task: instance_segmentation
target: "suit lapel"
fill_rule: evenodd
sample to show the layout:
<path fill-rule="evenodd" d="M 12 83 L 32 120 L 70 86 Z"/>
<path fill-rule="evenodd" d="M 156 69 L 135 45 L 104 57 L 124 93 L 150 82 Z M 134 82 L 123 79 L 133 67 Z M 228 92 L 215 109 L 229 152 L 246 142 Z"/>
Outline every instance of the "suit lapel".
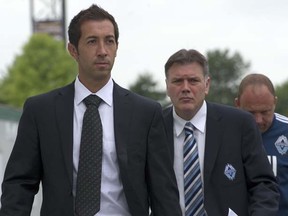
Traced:
<path fill-rule="evenodd" d="M 166 133 L 168 141 L 168 145 L 170 156 L 173 162 L 174 160 L 174 139 L 173 122 L 173 112 L 172 106 L 167 108 L 163 111 L 163 114 L 164 118 Z"/>
<path fill-rule="evenodd" d="M 204 178 L 204 182 L 208 180 L 215 164 L 216 159 L 221 145 L 221 141 L 223 133 L 223 131 L 220 122 L 221 124 L 221 118 L 222 114 L 218 112 L 215 108 L 216 107 L 210 108 L 215 105 L 213 105 L 209 103 L 207 103 L 207 110 L 206 131 L 205 152 L 204 161 L 205 159 L 204 166 L 204 174 L 205 172 Z"/>
<path fill-rule="evenodd" d="M 220 123 L 221 123 L 221 116 L 223 115 L 213 108 L 215 107 L 211 108 L 211 106 L 215 106 L 208 103 L 207 104 L 207 112 L 206 129 L 205 154 L 204 159 L 205 157 L 204 170 L 205 176 L 204 178 L 208 180 L 215 164 L 219 149 L 221 145 L 221 138 L 223 133 L 222 130 Z M 168 107 L 170 108 L 166 108 L 163 112 L 165 124 L 166 131 L 168 139 L 169 144 L 168 142 L 170 153 L 170 155 L 174 162 L 174 141 L 173 122 L 173 118 L 172 107 Z"/>
<path fill-rule="evenodd" d="M 57 122 L 59 126 L 59 132 L 61 140 L 62 145 L 62 149 L 65 163 L 70 182 L 72 188 L 73 182 L 73 121 L 74 99 L 74 81 L 73 83 L 59 90 L 59 92 L 56 96 L 55 100 L 56 112 L 56 116 Z"/>
<path fill-rule="evenodd" d="M 115 142 L 116 148 L 119 164 L 122 174 L 123 174 L 124 169 L 122 168 L 126 168 L 127 160 L 127 137 L 129 137 L 130 129 L 130 123 L 133 110 L 133 105 L 129 99 L 130 98 L 129 96 L 130 92 L 125 89 L 122 88 L 115 83 L 114 82 L 113 94 L 114 122 Z"/>

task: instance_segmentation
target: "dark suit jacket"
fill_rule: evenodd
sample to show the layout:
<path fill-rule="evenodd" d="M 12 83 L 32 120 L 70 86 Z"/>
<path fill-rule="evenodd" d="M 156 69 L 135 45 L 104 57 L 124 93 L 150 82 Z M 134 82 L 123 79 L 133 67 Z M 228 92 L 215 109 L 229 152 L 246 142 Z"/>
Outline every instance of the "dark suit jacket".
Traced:
<path fill-rule="evenodd" d="M 248 113 L 232 107 L 225 106 L 209 103 L 207 103 L 206 137 L 204 161 L 204 190 L 205 208 L 209 216 L 224 216 L 228 215 L 228 208 L 232 209 L 238 216 L 246 216 L 250 215 L 257 216 L 269 216 L 276 215 L 278 207 L 278 200 L 279 196 L 276 181 L 271 169 L 265 152 L 263 148 L 260 134 L 252 116 Z M 169 142 L 171 157 L 174 155 L 173 122 L 172 106 L 164 110 L 164 118 Z M 235 168 L 235 178 L 230 180 L 224 173 L 225 168 L 229 164 Z"/>
<path fill-rule="evenodd" d="M 41 211 L 41 216 L 74 216 L 74 199 L 72 194 L 73 172 L 72 154 L 73 150 L 73 117 L 74 95 L 74 83 L 67 86 L 43 95 L 32 97 L 26 101 L 20 122 L 16 142 L 6 168 L 2 189 L 2 207 L 0 211 L 0 216 L 29 216 L 34 197 L 38 190 L 40 181 L 42 181 L 43 191 L 43 201 Z M 161 106 L 153 101 L 137 95 L 126 90 L 114 83 L 114 88 L 113 92 L 115 141 L 122 183 L 130 211 L 132 216 L 148 216 L 149 202 L 155 216 L 180 216 L 181 212 L 179 204 L 177 184 L 173 169 L 173 164 L 168 152 Z"/>

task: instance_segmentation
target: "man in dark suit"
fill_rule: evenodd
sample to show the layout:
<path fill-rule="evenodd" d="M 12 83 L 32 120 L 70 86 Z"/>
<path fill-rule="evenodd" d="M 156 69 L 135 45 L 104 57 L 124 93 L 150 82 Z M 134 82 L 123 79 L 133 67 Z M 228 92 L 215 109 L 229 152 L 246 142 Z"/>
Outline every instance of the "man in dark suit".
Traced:
<path fill-rule="evenodd" d="M 197 200 L 198 209 L 193 211 L 204 212 L 200 214 L 188 213 L 189 216 L 197 215 L 222 216 L 227 215 L 252 216 L 269 216 L 276 215 L 278 207 L 278 187 L 263 147 L 261 137 L 252 115 L 247 112 L 231 107 L 204 101 L 208 93 L 210 81 L 207 61 L 203 55 L 195 50 L 188 50 L 182 49 L 171 56 L 165 64 L 165 69 L 167 93 L 173 104 L 164 110 L 164 118 L 168 137 L 171 156 L 174 160 L 174 168 L 176 175 L 180 197 L 180 204 L 183 215 L 187 215 L 187 211 L 193 212 L 189 202 L 193 200 L 188 193 L 189 189 L 195 185 L 186 186 L 186 178 L 193 175 L 187 173 L 185 161 L 187 157 L 186 150 L 186 137 L 185 133 L 187 125 L 192 124 L 193 132 L 196 142 L 198 150 L 198 155 L 191 160 L 196 161 L 201 170 L 196 194 L 202 194 Z M 194 176 L 189 179 L 194 182 Z"/>
<path fill-rule="evenodd" d="M 28 99 L 25 103 L 14 148 L 7 165 L 2 186 L 3 193 L 1 198 L 2 206 L 0 212 L 0 216 L 30 216 L 34 196 L 38 191 L 40 182 L 42 182 L 43 190 L 43 201 L 41 209 L 41 215 L 50 216 L 91 216 L 85 213 L 80 214 L 76 207 L 78 191 L 77 183 L 79 156 L 82 151 L 80 147 L 82 121 L 86 107 L 83 101 L 89 95 L 96 95 L 102 100 L 99 109 L 103 129 L 102 164 L 102 172 L 95 175 L 101 175 L 100 209 L 90 215 L 137 216 L 149 216 L 149 208 L 155 216 L 181 216 L 176 179 L 173 170 L 173 164 L 169 156 L 161 106 L 152 100 L 146 99 L 118 86 L 111 78 L 111 72 L 117 51 L 119 34 L 117 24 L 111 14 L 93 4 L 90 8 L 82 11 L 73 18 L 69 26 L 69 40 L 68 49 L 72 57 L 77 61 L 79 73 L 74 82 L 62 88 Z M 87 165 L 92 168 L 91 174 L 96 167 Z M 98 187 L 94 184 L 91 188 Z M 90 130 L 91 134 L 96 133 Z"/>

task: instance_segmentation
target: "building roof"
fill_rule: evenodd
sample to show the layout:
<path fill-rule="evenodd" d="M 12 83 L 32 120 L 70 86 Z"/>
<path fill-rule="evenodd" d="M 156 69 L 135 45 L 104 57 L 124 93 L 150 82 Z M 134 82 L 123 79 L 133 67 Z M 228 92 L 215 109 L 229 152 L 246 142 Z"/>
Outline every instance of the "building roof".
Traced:
<path fill-rule="evenodd" d="M 6 105 L 1 105 L 0 103 L 0 120 L 5 120 L 14 121 L 18 122 L 22 113 L 22 110 L 11 107 Z"/>

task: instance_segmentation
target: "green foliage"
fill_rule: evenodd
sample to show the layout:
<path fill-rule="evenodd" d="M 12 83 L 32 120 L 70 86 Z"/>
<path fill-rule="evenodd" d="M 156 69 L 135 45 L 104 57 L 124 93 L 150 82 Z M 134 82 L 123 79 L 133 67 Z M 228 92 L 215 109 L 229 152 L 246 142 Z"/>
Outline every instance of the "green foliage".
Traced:
<path fill-rule="evenodd" d="M 211 80 L 210 84 L 210 88 L 208 96 L 206 98 L 207 100 L 229 105 L 234 105 L 234 99 L 236 96 L 238 90 L 238 86 L 240 79 L 245 72 L 249 70 L 250 64 L 249 62 L 244 62 L 242 56 L 237 52 L 231 55 L 228 49 L 223 50 L 219 50 L 215 49 L 217 50 L 212 50 L 207 52 L 207 58 L 209 66 Z"/>
<path fill-rule="evenodd" d="M 278 98 L 278 100 L 275 111 L 276 112 L 286 116 L 288 116 L 288 93 L 287 95 L 288 89 L 288 79 L 287 81 L 280 85 L 275 87 L 276 94 Z"/>
<path fill-rule="evenodd" d="M 46 34 L 34 34 L 23 48 L 22 54 L 16 57 L 12 66 L 8 68 L 8 72 L 1 81 L 0 86 L 1 89 L 0 94 L 0 102 L 17 107 L 22 107 L 23 104 L 27 97 L 45 92 L 69 83 L 75 78 L 77 70 L 76 64 L 65 49 L 63 41 L 59 41 Z"/>
<path fill-rule="evenodd" d="M 147 72 L 143 74 L 140 74 L 135 83 L 129 86 L 129 88 L 131 91 L 143 96 L 153 99 L 161 103 L 162 104 L 166 104 L 166 91 L 164 90 L 162 91 L 157 89 L 158 82 L 157 84 L 157 82 L 153 80 L 153 76 Z"/>

